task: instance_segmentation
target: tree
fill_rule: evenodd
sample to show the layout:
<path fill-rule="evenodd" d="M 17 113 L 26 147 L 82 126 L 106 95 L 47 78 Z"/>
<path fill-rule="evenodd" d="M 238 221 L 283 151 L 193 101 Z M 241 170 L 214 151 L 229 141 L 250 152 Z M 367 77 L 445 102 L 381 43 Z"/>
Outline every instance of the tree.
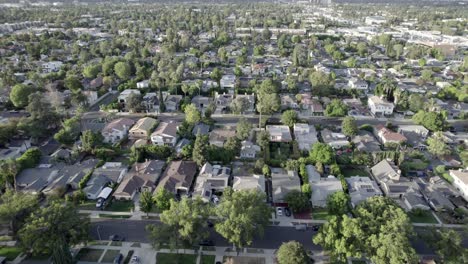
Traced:
<path fill-rule="evenodd" d="M 208 142 L 209 140 L 207 135 L 202 135 L 198 134 L 195 141 L 192 154 L 192 160 L 196 162 L 199 166 L 201 166 L 206 162 L 207 158 L 207 147 L 209 144 Z"/>
<path fill-rule="evenodd" d="M 373 197 L 368 199 L 356 207 L 354 211 L 355 218 L 351 218 L 346 215 L 338 216 L 332 216 L 327 223 L 323 225 L 313 240 L 315 244 L 319 244 L 330 253 L 330 257 L 332 261 L 344 262 L 349 257 L 355 257 L 359 258 L 366 255 L 373 263 L 378 264 L 417 263 L 417 256 L 409 241 L 409 237 L 412 232 L 412 226 L 406 213 L 392 200 L 386 197 Z"/>
<path fill-rule="evenodd" d="M 221 77 L 222 79 L 223 74 L 222 70 L 218 68 L 214 68 L 210 75 L 211 78 L 217 82 L 219 88 L 220 87 L 221 87 L 220 83 Z"/>
<path fill-rule="evenodd" d="M 449 147 L 446 143 L 446 139 L 442 133 L 443 132 L 437 131 L 431 136 L 427 139 L 428 149 L 429 152 L 434 155 L 440 158 L 451 153 L 451 151 Z"/>
<path fill-rule="evenodd" d="M 236 135 L 238 139 L 243 140 L 247 139 L 252 129 L 252 124 L 249 122 L 243 117 L 241 117 L 238 122 L 236 128 Z"/>
<path fill-rule="evenodd" d="M 460 234 L 456 230 L 444 228 L 440 229 L 430 228 L 428 233 L 427 231 L 422 237 L 427 243 L 436 253 L 442 260 L 442 263 L 452 264 L 463 263 L 468 263 L 468 250 L 462 244 L 462 238 Z"/>
<path fill-rule="evenodd" d="M 284 199 L 285 201 L 292 210 L 293 212 L 298 213 L 304 211 L 309 205 L 309 197 L 300 191 L 296 190 L 292 190 L 285 195 Z"/>
<path fill-rule="evenodd" d="M 89 218 L 80 216 L 75 207 L 68 203 L 63 204 L 61 201 L 54 201 L 46 207 L 40 207 L 37 211 L 31 215 L 24 226 L 19 232 L 19 237 L 21 242 L 21 246 L 26 250 L 31 250 L 35 254 L 52 254 L 53 263 L 58 263 L 69 264 L 73 263 L 70 247 L 88 241 L 89 225 Z"/>
<path fill-rule="evenodd" d="M 290 127 L 291 127 L 296 123 L 298 119 L 298 115 L 296 111 L 294 110 L 288 110 L 284 112 L 283 113 L 281 117 L 281 122 L 286 125 Z"/>
<path fill-rule="evenodd" d="M 125 62 L 119 62 L 114 65 L 114 71 L 119 78 L 124 81 L 128 80 L 130 78 L 131 74 L 131 67 L 129 63 Z"/>
<path fill-rule="evenodd" d="M 152 195 L 150 191 L 143 191 L 140 195 L 140 197 L 139 202 L 141 211 L 146 213 L 148 217 L 149 212 L 153 209 L 154 203 Z"/>
<path fill-rule="evenodd" d="M 428 129 L 428 130 L 435 131 L 443 131 L 445 127 L 445 120 L 444 116 L 440 113 L 434 112 L 426 112 L 422 110 L 421 110 L 413 116 L 412 119 L 416 124 L 422 125 Z"/>
<path fill-rule="evenodd" d="M 247 98 L 243 97 L 237 97 L 231 102 L 230 106 L 230 110 L 234 113 L 237 114 L 241 114 L 245 112 L 243 111 L 246 111 L 250 105 L 250 103 Z"/>
<path fill-rule="evenodd" d="M 426 82 L 428 82 L 432 80 L 432 76 L 433 74 L 432 70 L 426 69 L 421 71 L 421 79 Z"/>
<path fill-rule="evenodd" d="M 257 135 L 256 142 L 264 151 L 269 145 L 270 139 L 270 135 L 268 131 L 264 130 L 261 130 Z"/>
<path fill-rule="evenodd" d="M 16 181 L 16 176 L 19 170 L 20 170 L 18 162 L 14 159 L 10 158 L 5 160 L 0 161 L 0 188 L 5 189 L 12 187 L 15 188 L 16 186 L 15 179 Z"/>
<path fill-rule="evenodd" d="M 269 220 L 271 215 L 271 208 L 264 202 L 266 198 L 264 193 L 253 190 L 244 191 L 244 190 L 234 192 L 229 187 L 224 191 L 223 198 L 220 203 L 215 209 L 215 214 L 220 220 L 215 226 L 215 230 L 236 247 L 241 248 L 251 244 L 255 236 L 264 234 L 265 227 L 269 224 Z"/>
<path fill-rule="evenodd" d="M 69 89 L 70 91 L 74 93 L 78 93 L 83 87 L 79 79 L 76 75 L 68 75 L 64 81 L 64 83 L 65 87 Z"/>
<path fill-rule="evenodd" d="M 14 85 L 10 93 L 10 99 L 14 106 L 20 108 L 24 107 L 28 105 L 28 99 L 30 95 L 34 92 L 34 88 L 28 85 L 20 84 Z"/>
<path fill-rule="evenodd" d="M 153 200 L 156 206 L 159 210 L 160 211 L 164 211 L 169 209 L 170 207 L 170 201 L 174 199 L 174 195 L 164 188 L 158 188 L 156 192 L 153 197 Z"/>
<path fill-rule="evenodd" d="M 312 162 L 316 163 L 318 162 L 322 164 L 331 164 L 334 160 L 334 152 L 332 148 L 332 147 L 325 143 L 318 142 L 313 144 L 312 148 L 309 154 L 309 156 Z"/>
<path fill-rule="evenodd" d="M 303 45 L 299 44 L 296 44 L 293 51 L 292 56 L 292 61 L 294 66 L 298 67 L 307 65 L 307 61 L 308 57 L 307 52 Z"/>
<path fill-rule="evenodd" d="M 77 116 L 64 121 L 63 128 L 58 131 L 54 136 L 54 139 L 58 141 L 60 143 L 64 145 L 70 145 L 74 143 L 78 136 L 80 132 L 80 118 Z"/>
<path fill-rule="evenodd" d="M 142 104 L 142 98 L 141 94 L 131 93 L 127 98 L 125 105 L 126 109 L 131 112 L 137 112 L 141 111 L 143 107 Z"/>
<path fill-rule="evenodd" d="M 402 44 L 397 44 L 393 46 L 393 50 L 395 51 L 396 58 L 399 59 L 403 52 L 404 48 Z"/>
<path fill-rule="evenodd" d="M 278 94 L 274 93 L 259 93 L 257 96 L 258 101 L 257 102 L 257 110 L 260 114 L 264 114 L 268 115 L 273 113 L 279 110 L 280 108 L 280 100 Z"/>
<path fill-rule="evenodd" d="M 341 216 L 349 212 L 349 195 L 342 191 L 339 191 L 332 194 L 327 197 L 327 207 L 329 214 L 334 215 Z"/>
<path fill-rule="evenodd" d="M 348 116 L 344 118 L 342 122 L 342 128 L 343 134 L 345 134 L 347 136 L 353 136 L 357 134 L 358 130 L 356 122 L 354 118 Z"/>
<path fill-rule="evenodd" d="M 260 56 L 264 55 L 265 51 L 265 49 L 263 45 L 257 45 L 256 47 L 255 45 L 253 52 L 254 56 Z"/>
<path fill-rule="evenodd" d="M 80 139 L 82 143 L 82 149 L 86 152 L 91 152 L 97 147 L 102 145 L 103 141 L 103 136 L 99 133 L 95 133 L 91 130 L 87 130 L 82 133 L 82 134 Z"/>
<path fill-rule="evenodd" d="M 294 241 L 290 241 L 288 242 L 282 243 L 276 254 L 276 259 L 277 257 L 278 264 L 306 264 L 310 262 L 310 260 L 308 256 L 306 251 L 301 243 Z"/>
<path fill-rule="evenodd" d="M 414 93 L 408 96 L 410 97 L 408 98 L 409 102 L 408 101 L 409 108 L 412 112 L 416 113 L 421 110 L 422 110 L 424 105 L 424 101 L 423 96 L 419 94 Z"/>
<path fill-rule="evenodd" d="M 190 124 L 193 125 L 197 124 L 201 119 L 201 115 L 200 112 L 194 104 L 191 104 L 186 106 L 184 111 L 185 113 L 185 121 Z"/>
<path fill-rule="evenodd" d="M 346 115 L 347 115 L 348 108 L 347 107 L 342 101 L 337 99 L 333 99 L 326 107 L 326 108 L 324 112 L 326 116 L 335 117 L 342 117 Z"/>
<path fill-rule="evenodd" d="M 86 66 L 83 70 L 83 76 L 87 78 L 96 78 L 99 73 L 101 72 L 102 66 L 99 64 L 93 64 Z"/>
<path fill-rule="evenodd" d="M 22 170 L 28 168 L 33 168 L 39 164 L 41 158 L 42 152 L 36 147 L 34 147 L 29 149 L 18 158 L 17 157 L 16 162 L 19 168 L 19 170 Z"/>
<path fill-rule="evenodd" d="M 330 91 L 333 87 L 334 82 L 330 75 L 327 74 L 321 71 L 314 71 L 316 72 L 312 72 L 309 76 L 309 80 L 312 84 L 313 92 L 320 95 L 326 95 L 330 93 Z"/>
<path fill-rule="evenodd" d="M 10 224 L 10 228 L 14 235 L 23 225 L 26 218 L 32 211 L 36 209 L 38 204 L 38 200 L 36 196 L 29 194 L 14 191 L 8 188 L 5 193 L 0 197 L 0 219 L 4 220 Z"/>

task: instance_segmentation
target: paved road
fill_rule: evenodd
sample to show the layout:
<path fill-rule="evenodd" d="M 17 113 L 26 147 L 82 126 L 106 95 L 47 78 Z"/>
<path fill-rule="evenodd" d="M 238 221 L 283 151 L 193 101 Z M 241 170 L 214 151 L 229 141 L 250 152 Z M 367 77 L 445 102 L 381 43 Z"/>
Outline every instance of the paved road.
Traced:
<path fill-rule="evenodd" d="M 98 219 L 100 220 L 93 220 L 92 225 L 91 234 L 94 239 L 99 239 L 99 237 L 103 240 L 107 240 L 111 234 L 123 235 L 129 241 L 148 243 L 149 242 L 145 228 L 146 225 L 151 224 L 158 224 L 158 221 L 122 220 L 108 219 L 104 220 Z M 266 228 L 264 237 L 255 239 L 253 243 L 250 247 L 255 248 L 277 249 L 281 244 L 282 242 L 286 242 L 291 240 L 295 240 L 303 244 L 305 248 L 316 251 L 322 248 L 312 243 L 312 238 L 315 232 L 309 229 L 306 231 L 297 231 L 291 227 L 270 226 Z M 425 245 L 424 241 L 421 238 L 417 237 L 413 239 L 412 244 L 418 254 L 423 255 L 434 255 L 435 253 Z M 217 246 L 231 246 L 228 242 L 213 230 L 211 230 L 210 239 L 214 241 Z M 428 230 L 426 228 L 416 227 L 414 231 L 418 234 L 422 234 Z M 462 237 L 464 238 L 463 245 L 468 249 L 468 237 Z M 99 227 L 99 234 L 97 233 L 98 225 Z"/>

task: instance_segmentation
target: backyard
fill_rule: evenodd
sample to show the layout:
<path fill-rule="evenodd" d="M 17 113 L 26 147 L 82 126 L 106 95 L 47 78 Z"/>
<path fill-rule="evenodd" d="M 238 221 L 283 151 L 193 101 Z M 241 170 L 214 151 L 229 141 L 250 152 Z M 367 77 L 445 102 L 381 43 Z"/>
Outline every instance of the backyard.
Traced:
<path fill-rule="evenodd" d="M 366 169 L 365 168 L 353 167 L 340 167 L 341 171 L 345 178 L 346 177 L 359 176 L 368 177 L 370 176 Z"/>

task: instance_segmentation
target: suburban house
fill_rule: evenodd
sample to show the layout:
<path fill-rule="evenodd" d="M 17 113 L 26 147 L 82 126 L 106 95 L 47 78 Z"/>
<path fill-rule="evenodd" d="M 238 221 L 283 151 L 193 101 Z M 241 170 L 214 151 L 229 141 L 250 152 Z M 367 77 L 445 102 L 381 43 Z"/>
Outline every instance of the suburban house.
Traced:
<path fill-rule="evenodd" d="M 255 110 L 255 94 L 250 94 L 244 93 L 246 94 L 240 94 L 236 95 L 236 100 L 246 100 L 244 101 L 248 102 L 248 106 L 244 109 L 243 108 L 242 113 L 253 113 Z"/>
<path fill-rule="evenodd" d="M 384 159 L 380 162 L 371 168 L 372 175 L 378 183 L 386 196 L 393 198 L 401 198 L 407 193 L 416 189 L 412 182 L 405 178 L 401 177 L 401 172 L 397 166 L 392 162 L 394 161 Z"/>
<path fill-rule="evenodd" d="M 426 202 L 422 194 L 414 192 L 410 192 L 406 194 L 405 194 L 403 198 L 403 202 L 405 206 L 407 211 L 410 211 L 415 209 L 426 210 L 430 210 L 430 207 Z"/>
<path fill-rule="evenodd" d="M 103 166 L 96 168 L 93 172 L 92 178 L 93 177 L 99 175 L 107 177 L 109 179 L 114 182 L 119 183 L 123 180 L 123 179 L 128 170 L 127 166 L 124 164 L 120 162 L 105 162 Z"/>
<path fill-rule="evenodd" d="M 292 138 L 289 127 L 285 125 L 267 125 L 266 128 L 270 136 L 270 141 L 273 142 L 291 142 Z"/>
<path fill-rule="evenodd" d="M 394 108 L 394 104 L 380 97 L 376 96 L 372 96 L 368 98 L 368 106 L 371 112 L 374 116 L 382 116 L 391 115 L 393 112 Z"/>
<path fill-rule="evenodd" d="M 223 75 L 220 81 L 220 85 L 222 89 L 229 88 L 233 89 L 235 86 L 236 80 L 236 76 L 234 75 Z"/>
<path fill-rule="evenodd" d="M 63 66 L 63 62 L 59 61 L 52 61 L 48 62 L 42 63 L 41 68 L 42 66 L 42 71 L 43 73 L 47 73 L 58 72 L 61 68 Z"/>
<path fill-rule="evenodd" d="M 212 99 L 210 97 L 202 96 L 197 95 L 192 98 L 191 103 L 196 106 L 197 110 L 198 109 L 203 115 L 207 109 L 209 106 L 209 105 L 213 103 Z"/>
<path fill-rule="evenodd" d="M 91 200 L 96 200 L 101 191 L 111 183 L 112 183 L 112 180 L 103 175 L 98 175 L 91 177 L 91 178 L 87 183 L 85 188 L 83 188 L 83 191 L 88 199 Z"/>
<path fill-rule="evenodd" d="M 206 124 L 202 123 L 199 123 L 195 125 L 192 131 L 192 135 L 194 136 L 201 135 L 209 135 L 210 126 Z"/>
<path fill-rule="evenodd" d="M 142 89 L 149 88 L 150 82 L 149 80 L 144 80 L 136 83 L 138 89 Z"/>
<path fill-rule="evenodd" d="M 347 183 L 352 206 L 354 207 L 358 205 L 369 198 L 375 196 L 382 196 L 382 192 L 378 186 L 375 181 L 372 180 L 368 177 L 357 176 L 353 176 L 345 179 Z"/>
<path fill-rule="evenodd" d="M 424 143 L 425 139 L 426 140 L 429 133 L 429 130 L 424 127 L 425 126 L 417 125 L 402 125 L 398 126 L 398 132 L 404 136 L 406 139 L 407 137 L 407 142 L 413 146 L 415 148 L 421 149 L 425 149 L 426 147 Z"/>
<path fill-rule="evenodd" d="M 453 179 L 453 183 L 452 184 L 460 193 L 463 198 L 467 201 L 468 201 L 468 171 L 466 170 L 451 170 L 450 169 L 449 174 Z"/>
<path fill-rule="evenodd" d="M 224 191 L 224 189 L 228 187 L 231 176 L 231 170 L 229 167 L 218 165 L 212 165 L 207 161 L 201 169 L 196 181 L 194 189 L 194 195 L 200 196 L 203 200 L 208 202 L 214 193 L 215 194 L 220 193 Z"/>
<path fill-rule="evenodd" d="M 336 192 L 343 190 L 341 180 L 335 177 L 330 175 L 331 176 L 320 178 L 319 182 L 314 182 L 311 186 L 312 193 L 311 200 L 313 207 L 326 207 L 327 200 L 328 196 Z"/>
<path fill-rule="evenodd" d="M 386 143 L 393 144 L 401 144 L 407 141 L 407 138 L 403 135 L 399 133 L 393 131 L 389 129 L 382 125 L 378 125 L 375 129 L 377 136 L 382 143 L 383 144 L 388 144 Z"/>
<path fill-rule="evenodd" d="M 215 93 L 215 106 L 216 104 L 215 114 L 221 114 L 227 111 L 230 106 L 231 103 L 234 99 L 234 95 L 232 94 L 227 94 L 225 93 L 221 94 Z"/>
<path fill-rule="evenodd" d="M 169 112 L 174 112 L 178 110 L 179 110 L 179 106 L 181 101 L 182 101 L 183 97 L 182 95 L 167 95 L 165 102 L 166 111 Z"/>
<path fill-rule="evenodd" d="M 362 152 L 372 153 L 373 152 L 381 151 L 380 143 L 378 142 L 371 132 L 363 130 L 359 130 L 357 135 L 355 135 L 352 139 L 352 141 L 355 145 L 356 149 Z"/>
<path fill-rule="evenodd" d="M 118 97 L 118 102 L 124 105 L 126 104 L 127 100 L 132 94 L 139 95 L 141 94 L 139 90 L 133 89 L 127 89 L 123 91 L 122 91 Z"/>
<path fill-rule="evenodd" d="M 280 98 L 281 104 L 281 109 L 299 109 L 299 105 L 294 95 L 288 94 L 281 94 Z"/>
<path fill-rule="evenodd" d="M 365 80 L 359 79 L 355 77 L 353 77 L 349 79 L 348 83 L 348 87 L 351 89 L 362 90 L 364 91 L 368 89 L 368 84 Z"/>
<path fill-rule="evenodd" d="M 104 142 L 109 143 L 115 143 L 127 137 L 129 129 L 136 123 L 132 119 L 124 118 L 120 118 L 114 120 L 109 123 L 102 129 L 101 133 L 104 138 Z"/>
<path fill-rule="evenodd" d="M 246 140 L 241 142 L 241 145 L 240 158 L 248 159 L 252 159 L 256 158 L 257 152 L 258 154 L 261 150 L 260 146 L 257 145 L 250 141 Z"/>
<path fill-rule="evenodd" d="M 301 191 L 300 181 L 299 177 L 295 171 L 287 171 L 282 168 L 271 168 L 272 195 L 273 203 L 285 203 L 284 199 L 287 194 L 293 190 Z"/>
<path fill-rule="evenodd" d="M 125 178 L 120 184 L 113 194 L 113 197 L 118 200 L 133 200 L 136 194 L 139 192 L 147 191 L 152 192 L 155 187 L 155 183 L 148 176 L 144 175 L 132 175 Z"/>
<path fill-rule="evenodd" d="M 249 163 L 236 161 L 233 164 L 232 177 L 233 175 L 233 182 L 232 186 L 234 191 L 245 190 L 256 190 L 260 192 L 265 193 L 265 179 L 264 175 L 258 175 L 253 173 L 254 167 L 253 163 Z"/>
<path fill-rule="evenodd" d="M 316 170 L 315 166 L 311 165 L 306 165 L 306 170 L 308 177 L 309 183 L 311 186 L 317 182 L 319 182 L 321 178 L 321 177 L 320 173 Z"/>
<path fill-rule="evenodd" d="M 178 129 L 179 123 L 170 121 L 172 122 L 161 122 L 157 128 L 151 135 L 151 140 L 153 144 L 162 146 L 165 145 L 173 147 L 176 145 L 178 137 L 177 133 Z"/>
<path fill-rule="evenodd" d="M 182 161 L 171 161 L 164 172 L 157 186 L 156 190 L 163 188 L 174 194 L 187 194 L 189 193 L 197 171 L 197 164 L 192 161 Z"/>
<path fill-rule="evenodd" d="M 449 198 L 454 196 L 454 192 L 447 186 L 445 181 L 442 180 L 437 176 L 440 180 L 440 183 L 434 183 L 426 184 L 421 188 L 421 192 L 426 201 L 433 210 L 438 211 L 444 211 L 448 210 L 451 211 L 455 209 L 454 205 Z"/>
<path fill-rule="evenodd" d="M 236 133 L 235 130 L 228 128 L 214 128 L 210 133 L 209 137 L 209 141 L 210 145 L 214 145 L 219 147 L 223 147 L 225 142 L 230 138 L 235 136 Z"/>
<path fill-rule="evenodd" d="M 157 124 L 157 120 L 149 117 L 145 117 L 140 119 L 136 122 L 136 123 L 129 131 L 129 138 L 132 139 L 148 139 L 151 133 L 151 132 L 156 125 Z"/>
<path fill-rule="evenodd" d="M 349 142 L 347 138 L 344 134 L 336 132 L 334 132 L 328 129 L 322 129 L 321 134 L 323 142 L 329 145 L 335 149 L 339 149 L 340 148 L 349 146 Z"/>
<path fill-rule="evenodd" d="M 316 128 L 312 125 L 297 123 L 295 123 L 293 129 L 295 138 L 298 143 L 299 149 L 305 151 L 309 151 L 314 143 L 318 142 Z"/>
<path fill-rule="evenodd" d="M 156 93 L 152 92 L 148 92 L 150 93 L 147 93 L 143 96 L 142 105 L 146 112 L 149 113 L 159 113 L 160 111 L 160 102 L 158 97 Z"/>

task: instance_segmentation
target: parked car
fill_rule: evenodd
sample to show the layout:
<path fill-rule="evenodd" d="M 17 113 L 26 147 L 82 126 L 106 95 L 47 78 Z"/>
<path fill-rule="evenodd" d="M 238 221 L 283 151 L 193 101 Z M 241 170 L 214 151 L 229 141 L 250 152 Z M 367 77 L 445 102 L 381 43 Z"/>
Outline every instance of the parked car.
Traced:
<path fill-rule="evenodd" d="M 314 231 L 318 231 L 320 227 L 319 225 L 315 225 L 313 226 L 312 227 L 313 232 Z"/>
<path fill-rule="evenodd" d="M 285 208 L 284 211 L 286 216 L 290 217 L 291 216 L 291 212 L 289 208 Z"/>
<path fill-rule="evenodd" d="M 200 241 L 199 245 L 202 246 L 213 246 L 215 245 L 213 241 L 211 240 L 204 240 Z"/>
<path fill-rule="evenodd" d="M 125 239 L 124 237 L 114 234 L 115 235 L 111 235 L 109 238 L 109 240 L 114 241 L 124 241 Z"/>
<path fill-rule="evenodd" d="M 114 259 L 113 263 L 116 264 L 121 264 L 123 259 L 123 256 L 120 252 Z"/>
<path fill-rule="evenodd" d="M 134 264 L 139 264 L 140 262 L 140 260 L 138 256 L 134 255 L 131 259 L 131 262 L 129 263 Z"/>
<path fill-rule="evenodd" d="M 277 216 L 282 216 L 283 215 L 283 211 L 281 207 L 278 207 L 277 210 Z"/>
<path fill-rule="evenodd" d="M 307 225 L 305 224 L 297 224 L 296 226 L 295 224 L 295 229 L 298 231 L 303 231 L 307 230 Z"/>
<path fill-rule="evenodd" d="M 96 208 L 100 208 L 104 205 L 104 201 L 106 201 L 102 198 L 99 198 L 96 203 Z"/>

